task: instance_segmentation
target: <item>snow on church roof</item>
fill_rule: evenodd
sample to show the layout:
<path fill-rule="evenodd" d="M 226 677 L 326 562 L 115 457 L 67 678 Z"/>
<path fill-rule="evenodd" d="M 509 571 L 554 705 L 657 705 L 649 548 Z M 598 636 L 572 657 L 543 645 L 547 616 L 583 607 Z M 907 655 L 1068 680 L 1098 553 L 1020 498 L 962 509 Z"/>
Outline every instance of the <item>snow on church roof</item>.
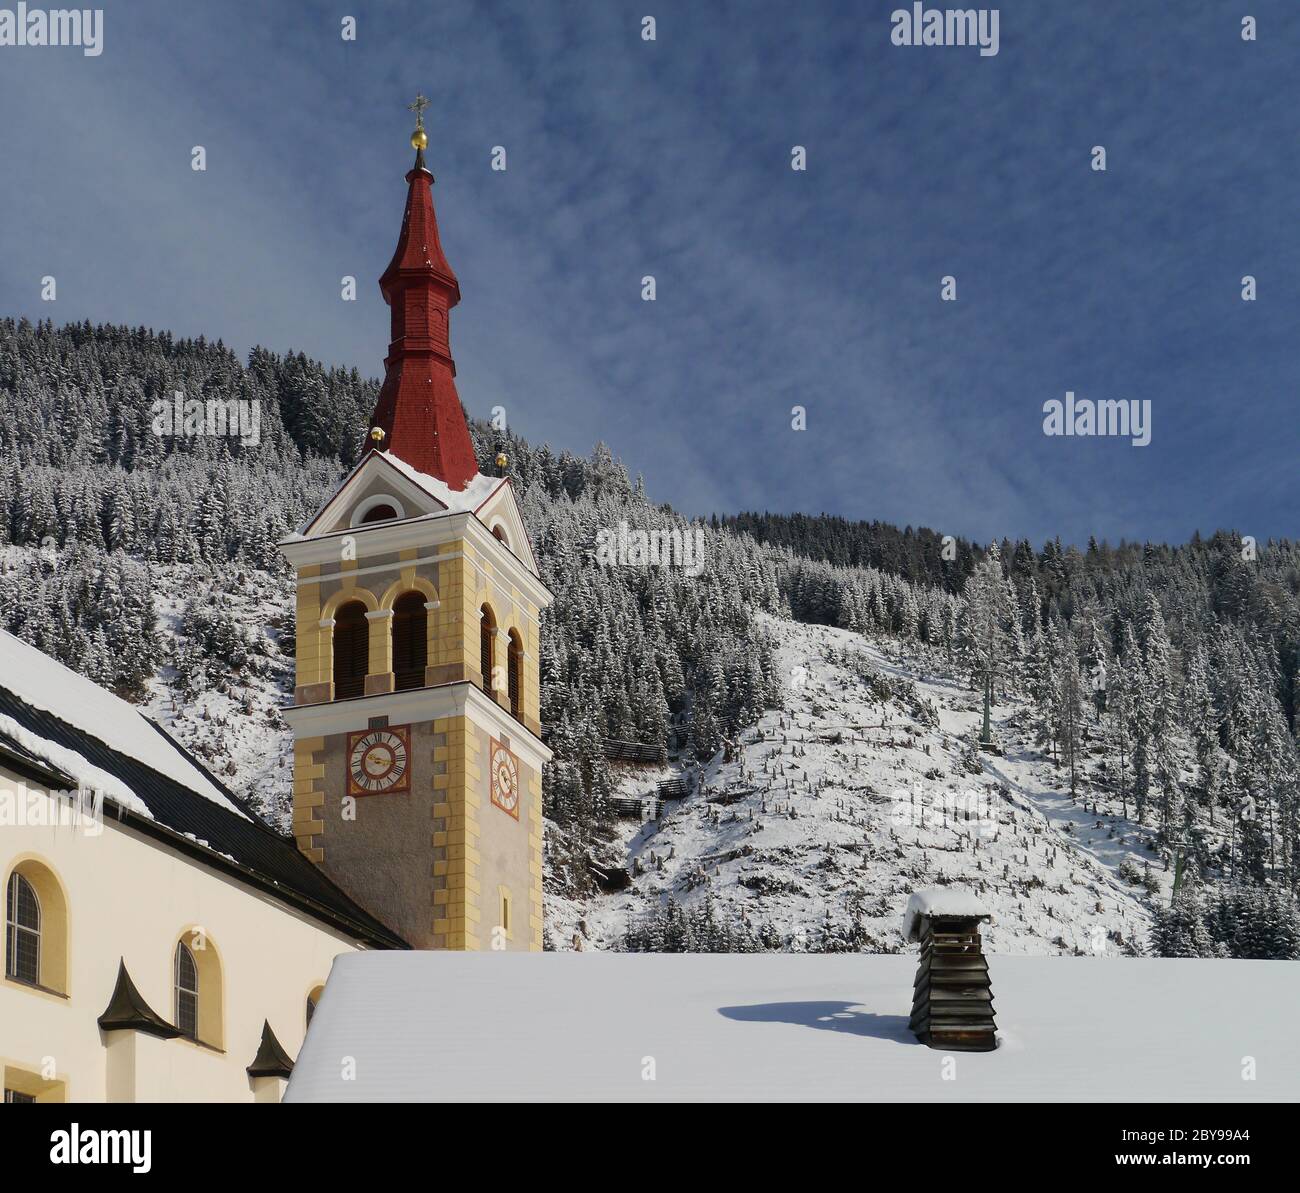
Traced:
<path fill-rule="evenodd" d="M 0 686 L 23 702 L 54 717 L 245 819 L 248 814 L 225 794 L 135 707 L 11 634 L 0 629 Z M 146 805 L 122 783 L 84 759 L 73 750 L 43 738 L 27 729 L 15 741 L 73 779 L 142 814 L 149 815 Z M 9 718 L 4 718 L 0 731 L 11 735 L 6 729 L 22 730 Z"/>
<path fill-rule="evenodd" d="M 368 952 L 337 957 L 288 1085 L 285 1101 L 892 1101 L 1293 1101 L 1300 1097 L 1300 1034 L 1293 1029 L 1300 962 L 1102 957 L 988 957 L 1000 1044 L 994 1052 L 959 1055 L 956 1080 L 944 1080 L 940 1053 L 920 1044 L 908 1029 L 917 959 L 908 955 L 522 953 L 484 952 Z M 1260 1057 L 1257 1080 L 1243 1082 L 1238 1059 Z"/>
<path fill-rule="evenodd" d="M 33 733 L 11 717 L 0 714 L 0 740 L 17 747 L 28 757 L 53 769 L 88 792 L 98 793 L 141 815 L 150 816 L 147 806 L 123 783 L 114 776 L 88 762 L 78 753 Z"/>
<path fill-rule="evenodd" d="M 452 513 L 476 511 L 496 489 L 507 482 L 507 478 L 487 476 L 478 472 L 470 480 L 464 490 L 452 490 L 443 480 L 418 470 L 401 458 L 389 452 L 376 452 L 380 457 L 395 467 Z"/>

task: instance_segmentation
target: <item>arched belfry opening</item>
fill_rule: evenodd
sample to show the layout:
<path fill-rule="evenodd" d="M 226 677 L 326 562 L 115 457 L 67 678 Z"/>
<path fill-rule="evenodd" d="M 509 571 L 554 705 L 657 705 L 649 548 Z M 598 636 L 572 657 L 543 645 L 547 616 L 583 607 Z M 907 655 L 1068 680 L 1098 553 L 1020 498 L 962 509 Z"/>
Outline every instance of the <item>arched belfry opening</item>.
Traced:
<path fill-rule="evenodd" d="M 511 713 L 516 719 L 522 719 L 523 661 L 524 652 L 522 639 L 518 630 L 512 629 L 509 636 L 508 685 L 509 704 Z"/>
<path fill-rule="evenodd" d="M 497 629 L 496 619 L 489 605 L 485 604 L 480 609 L 480 665 L 483 689 L 489 696 L 494 698 L 493 679 L 493 672 L 495 664 L 495 641 Z"/>
<path fill-rule="evenodd" d="M 343 604 L 336 613 L 333 637 L 333 671 L 335 700 L 363 696 L 369 661 L 369 632 L 365 605 L 358 600 Z"/>
<path fill-rule="evenodd" d="M 408 690 L 424 686 L 427 661 L 427 611 L 424 594 L 415 591 L 405 593 L 396 600 L 393 607 L 392 630 L 393 667 L 396 690 Z"/>

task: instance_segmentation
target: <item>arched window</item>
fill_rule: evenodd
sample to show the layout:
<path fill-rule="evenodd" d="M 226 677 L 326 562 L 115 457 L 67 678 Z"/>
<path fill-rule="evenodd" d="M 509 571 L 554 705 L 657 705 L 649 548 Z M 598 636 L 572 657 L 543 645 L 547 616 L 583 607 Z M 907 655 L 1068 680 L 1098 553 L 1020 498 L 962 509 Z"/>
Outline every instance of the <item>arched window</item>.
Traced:
<path fill-rule="evenodd" d="M 491 532 L 494 537 L 505 545 L 509 550 L 509 540 L 502 525 L 498 524 L 492 528 Z"/>
<path fill-rule="evenodd" d="M 174 983 L 175 989 L 175 1025 L 183 1035 L 192 1040 L 198 1040 L 199 1004 L 199 983 L 198 968 L 192 952 L 183 940 L 176 947 Z"/>
<path fill-rule="evenodd" d="M 480 646 L 480 655 L 483 689 L 490 697 L 494 697 L 493 676 L 495 653 L 496 620 L 490 607 L 486 604 L 481 607 Z"/>
<path fill-rule="evenodd" d="M 41 906 L 35 890 L 27 879 L 16 870 L 11 874 L 7 887 L 6 939 L 6 977 L 32 985 L 40 985 L 41 923 Z"/>
<path fill-rule="evenodd" d="M 336 613 L 333 637 L 333 666 L 335 690 L 335 699 L 344 699 L 363 695 L 369 662 L 369 631 L 365 605 L 357 600 L 343 605 Z"/>
<path fill-rule="evenodd" d="M 395 497 L 386 493 L 375 493 L 359 502 L 351 511 L 349 524 L 353 527 L 407 517 L 402 503 Z"/>
<path fill-rule="evenodd" d="M 518 719 L 522 719 L 523 644 L 518 630 L 511 630 L 509 635 L 508 686 L 509 702 L 511 714 Z"/>
<path fill-rule="evenodd" d="M 214 945 L 201 929 L 192 929 L 183 934 L 176 945 L 173 971 L 174 983 L 175 1025 L 185 1038 L 218 1049 L 223 1047 L 224 1026 L 223 1005 L 224 994 L 220 960 Z"/>
<path fill-rule="evenodd" d="M 391 505 L 381 504 L 373 507 L 366 512 L 361 519 L 361 524 L 367 524 L 397 518 L 397 512 Z"/>
<path fill-rule="evenodd" d="M 427 657 L 427 613 L 424 594 L 417 592 L 407 592 L 397 599 L 393 607 L 392 632 L 393 666 L 396 690 L 408 690 L 424 686 Z"/>
<path fill-rule="evenodd" d="M 60 993 L 67 993 L 68 959 L 67 902 L 63 887 L 50 869 L 38 860 L 29 857 L 16 864 L 6 880 L 5 955 L 5 976 L 15 981 Z"/>

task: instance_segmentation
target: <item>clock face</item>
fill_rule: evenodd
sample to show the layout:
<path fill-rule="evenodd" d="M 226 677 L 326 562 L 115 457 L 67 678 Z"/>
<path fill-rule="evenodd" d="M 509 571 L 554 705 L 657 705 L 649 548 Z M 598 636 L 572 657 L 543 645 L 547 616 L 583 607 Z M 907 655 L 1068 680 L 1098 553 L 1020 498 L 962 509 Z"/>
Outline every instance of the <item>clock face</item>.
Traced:
<path fill-rule="evenodd" d="M 493 738 L 490 743 L 491 801 L 495 805 L 518 819 L 519 787 L 519 767 L 518 760 L 508 748 Z"/>
<path fill-rule="evenodd" d="M 406 727 L 376 729 L 349 735 L 348 745 L 349 795 L 365 795 L 409 791 L 409 731 Z"/>

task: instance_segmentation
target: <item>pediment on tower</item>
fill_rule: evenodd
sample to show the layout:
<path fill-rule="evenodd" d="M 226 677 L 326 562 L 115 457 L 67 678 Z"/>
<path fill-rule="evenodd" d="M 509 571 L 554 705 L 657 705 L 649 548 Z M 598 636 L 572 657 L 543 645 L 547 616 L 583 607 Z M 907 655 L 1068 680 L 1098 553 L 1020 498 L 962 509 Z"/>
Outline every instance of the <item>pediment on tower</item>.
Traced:
<path fill-rule="evenodd" d="M 347 475 L 320 509 L 296 533 L 295 538 L 312 539 L 382 522 L 400 521 L 448 512 L 452 503 L 441 499 L 425 485 L 420 484 L 410 470 L 384 453 L 371 450 Z"/>
<path fill-rule="evenodd" d="M 399 457 L 385 452 L 371 451 L 353 468 L 318 512 L 281 545 L 336 536 L 354 530 L 467 514 L 472 515 L 536 577 L 539 573 L 516 496 L 508 478 L 476 474 L 462 490 L 453 490 L 439 479 L 420 472 Z"/>
<path fill-rule="evenodd" d="M 507 479 L 495 488 L 475 512 L 478 518 L 534 576 L 540 576 L 538 567 L 525 526 L 520 506 L 513 487 Z"/>

